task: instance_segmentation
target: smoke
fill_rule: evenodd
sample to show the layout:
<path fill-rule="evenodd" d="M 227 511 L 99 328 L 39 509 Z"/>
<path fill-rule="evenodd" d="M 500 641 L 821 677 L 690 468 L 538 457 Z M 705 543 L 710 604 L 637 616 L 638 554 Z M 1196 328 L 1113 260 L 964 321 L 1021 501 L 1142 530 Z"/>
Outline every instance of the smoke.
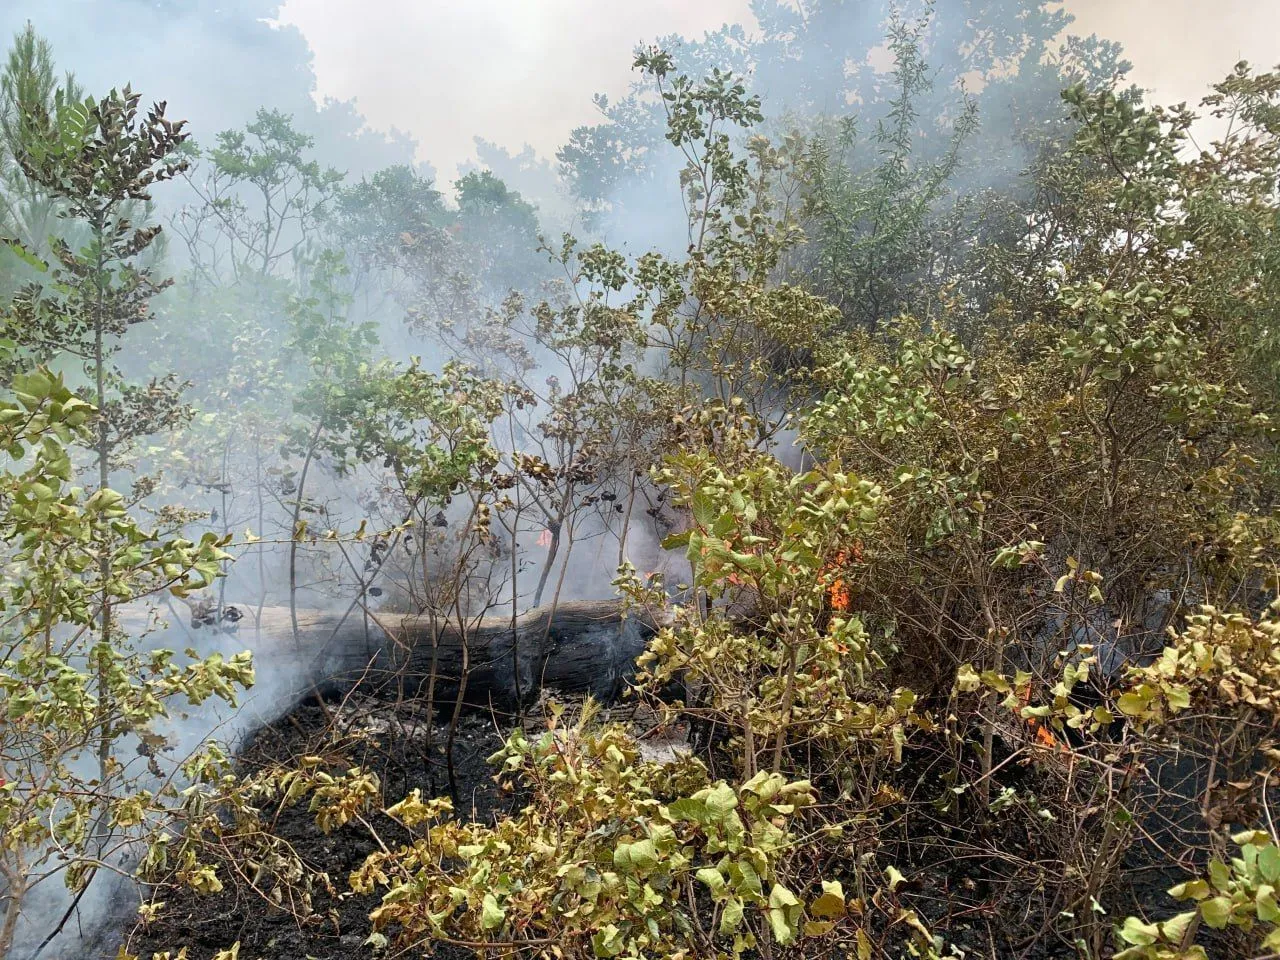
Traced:
<path fill-rule="evenodd" d="M 149 100 L 167 99 L 170 116 L 187 119 L 198 140 L 211 142 L 216 131 L 244 125 L 264 104 L 292 115 L 301 130 L 315 137 L 322 161 L 357 177 L 397 163 L 413 163 L 417 143 L 394 124 L 373 130 L 356 104 L 349 99 L 329 98 L 317 100 L 312 51 L 300 30 L 273 20 L 280 4 L 274 0 L 219 0 L 218 4 L 177 0 L 42 0 L 0 4 L 0 33 L 6 40 L 30 21 L 52 43 L 61 68 L 72 71 L 86 89 L 98 95 L 127 83 Z"/>
<path fill-rule="evenodd" d="M 1235 61 L 1248 60 L 1258 69 L 1269 69 L 1280 61 L 1280 52 L 1275 39 L 1280 33 L 1280 7 L 1268 0 L 1225 0 L 1211 4 L 1196 0 L 1132 0 L 1123 4 L 1103 0 L 1072 0 L 1066 5 L 1076 18 L 1076 26 L 1081 33 L 1095 33 L 1121 42 L 1134 65 L 1131 79 L 1160 102 L 1197 104 L 1209 85 L 1221 78 Z"/>
<path fill-rule="evenodd" d="M 349 186 L 397 164 L 410 174 L 395 181 L 421 200 L 439 168 L 443 200 L 378 236 L 347 237 L 351 261 L 406 234 L 438 246 L 437 294 L 455 296 L 475 320 L 496 309 L 509 287 L 536 297 L 555 275 L 531 253 L 536 235 L 572 230 L 637 254 L 653 248 L 677 256 L 689 242 L 677 174 L 684 159 L 665 142 L 662 106 L 627 70 L 635 43 L 660 36 L 695 77 L 721 66 L 735 70 L 764 101 L 768 134 L 813 130 L 822 119 L 854 114 L 865 131 L 886 119 L 893 80 L 884 37 L 895 6 L 909 22 L 925 5 L 771 0 L 628 4 L 602 9 L 583 0 L 511 5 L 495 2 L 443 5 L 397 0 L 366 4 L 358 15 L 338 1 L 30 0 L 0 9 L 0 31 L 16 32 L 29 17 L 52 42 L 59 61 L 93 93 L 129 82 L 147 98 L 165 98 L 205 146 L 223 129 L 241 127 L 263 106 L 281 110 L 315 141 L 314 158 L 346 173 Z M 1075 44 L 1068 62 L 1056 59 L 1065 32 L 1121 39 L 1139 64 L 1132 78 L 1164 100 L 1194 99 L 1240 55 L 1267 62 L 1280 17 L 1273 3 L 1227 0 L 1210 8 L 1193 0 L 1119 4 L 1104 0 L 1072 0 L 1064 5 L 993 1 L 980 24 L 967 0 L 939 0 L 920 37 L 932 88 L 920 98 L 915 161 L 923 164 L 945 152 L 965 96 L 977 101 L 979 131 L 964 145 L 947 200 L 995 189 L 1014 196 L 1040 136 L 1060 136 L 1058 91 L 1073 70 L 1104 81 L 1124 69 L 1117 48 L 1099 40 Z M 233 295 L 178 287 L 161 307 L 157 344 L 185 335 L 187 364 L 177 373 L 201 386 L 235 383 L 226 406 L 261 404 L 264 416 L 292 412 L 271 406 L 272 388 L 304 373 L 295 367 L 251 367 L 280 342 L 202 343 L 191 332 L 234 315 L 251 317 L 282 338 L 294 302 L 264 281 Z M 211 654 L 249 647 L 258 659 L 258 684 L 239 710 L 212 708 L 174 718 L 167 732 L 175 757 L 188 753 L 212 733 L 233 743 L 304 695 L 310 666 L 291 651 L 291 636 L 189 629 L 180 610 L 171 630 L 150 640 Z M 236 461 L 230 481 L 214 450 L 186 467 L 187 495 L 211 514 L 208 528 L 288 541 L 287 508 L 299 479 L 276 462 L 270 442 Z M 307 609 L 345 611 L 358 596 L 373 606 L 391 601 L 390 574 L 421 577 L 429 532 L 417 529 L 397 540 L 303 547 L 298 602 Z M 352 321 L 373 323 L 381 341 L 371 360 L 422 355 L 425 367 L 438 370 L 451 355 L 442 343 L 407 332 L 403 315 L 423 294 L 406 267 L 354 270 L 343 282 Z M 308 497 L 323 508 L 307 516 L 314 529 L 348 529 L 364 517 L 394 525 L 401 503 L 373 469 L 349 470 L 339 456 L 321 453 L 309 478 Z M 619 556 L 612 499 L 585 520 L 564 574 L 563 600 L 608 597 Z M 287 546 L 246 547 L 215 594 L 238 606 L 288 601 Z M 524 602 L 547 561 L 546 528 L 528 523 L 501 546 L 515 552 L 521 586 L 501 585 L 489 602 Z M 80 918 L 48 955 L 77 953 L 79 933 L 123 909 L 120 890 L 102 883 L 80 906 Z M 519 195 L 491 209 L 459 207 L 455 178 L 488 170 Z M 665 565 L 653 524 L 636 523 L 625 557 L 644 573 Z M 35 905 L 26 920 L 28 939 L 48 931 L 67 903 L 55 895 Z M 163 219 L 194 198 L 176 185 L 156 192 Z M 539 377 L 567 377 L 568 370 L 541 352 Z M 444 530 L 456 530 L 466 505 L 440 512 Z M 406 194 L 388 192 L 385 210 L 409 210 Z M 174 273 L 190 265 L 182 250 L 174 249 Z M 275 526 L 264 529 L 264 498 Z"/>
<path fill-rule="evenodd" d="M 370 122 L 380 130 L 395 127 L 417 131 L 423 158 L 437 165 L 447 181 L 474 156 L 473 138 L 479 135 L 514 150 L 530 144 L 540 156 L 551 158 L 571 127 L 592 121 L 597 114 L 590 99 L 593 93 L 620 94 L 628 88 L 630 52 L 639 40 L 670 31 L 692 36 L 750 16 L 747 0 L 704 0 L 695 4 L 672 0 L 613 5 L 606 11 L 582 0 L 542 0 L 534 5 L 492 1 L 429 5 L 412 0 L 385 0 L 362 7 L 358 17 L 344 0 L 296 0 L 282 4 L 278 18 L 301 31 L 314 51 L 319 95 L 347 99 L 357 96 Z"/>

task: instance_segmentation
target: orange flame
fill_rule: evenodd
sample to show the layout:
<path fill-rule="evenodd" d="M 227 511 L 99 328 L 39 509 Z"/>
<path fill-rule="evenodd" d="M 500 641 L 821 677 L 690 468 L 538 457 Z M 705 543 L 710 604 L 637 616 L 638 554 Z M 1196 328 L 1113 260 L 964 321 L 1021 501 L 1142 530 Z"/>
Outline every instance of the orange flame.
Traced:
<path fill-rule="evenodd" d="M 1043 746 L 1065 753 L 1069 752 L 1068 747 L 1059 741 L 1052 731 L 1049 726 L 1036 717 L 1028 717 L 1026 721 L 1028 728 L 1032 733 L 1036 742 Z M 1018 700 L 1025 706 L 1030 703 L 1032 688 L 1030 680 L 1017 691 Z"/>
<path fill-rule="evenodd" d="M 847 612 L 852 607 L 852 594 L 850 586 L 843 577 L 835 577 L 828 588 L 829 601 L 833 610 L 840 612 Z M 828 570 L 844 567 L 851 562 L 861 562 L 863 558 L 862 543 L 856 540 L 849 551 L 841 550 L 836 556 L 834 563 L 829 566 Z"/>

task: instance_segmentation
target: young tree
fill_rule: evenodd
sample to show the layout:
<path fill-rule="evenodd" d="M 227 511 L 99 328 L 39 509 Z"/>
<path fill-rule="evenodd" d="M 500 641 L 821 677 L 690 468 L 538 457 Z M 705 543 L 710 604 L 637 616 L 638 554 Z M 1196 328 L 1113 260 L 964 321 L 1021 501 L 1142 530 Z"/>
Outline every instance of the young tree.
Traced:
<path fill-rule="evenodd" d="M 194 266 L 214 284 L 225 274 L 233 279 L 271 274 L 283 266 L 300 267 L 296 260 L 312 243 L 337 194 L 344 174 L 322 165 L 309 155 L 315 140 L 295 129 L 290 117 L 280 111 L 263 108 L 243 130 L 227 130 L 218 134 L 216 145 L 202 155 L 190 149 L 201 160 L 186 178 L 202 202 L 182 209 L 173 224 L 186 244 Z"/>
<path fill-rule="evenodd" d="M 164 722 L 172 708 L 186 709 L 214 696 L 234 703 L 236 688 L 253 684 L 249 654 L 181 662 L 168 650 L 139 651 L 113 622 L 110 607 L 169 592 L 178 594 L 210 584 L 225 556 L 212 534 L 195 544 L 141 527 L 126 511 L 124 496 L 105 486 L 89 492 L 74 483 L 74 445 L 95 443 L 96 410 L 46 369 L 15 377 L 12 397 L 0 402 L 0 440 L 10 464 L 0 472 L 0 529 L 4 534 L 3 617 L 0 621 L 0 690 L 5 706 L 0 732 L 0 865 L 4 907 L 0 915 L 0 958 L 12 957 L 25 907 L 52 880 L 61 878 L 74 898 L 59 924 L 27 934 L 49 944 L 100 871 L 124 872 L 123 856 L 159 839 L 183 820 L 187 808 L 203 790 L 187 791 L 176 765 L 163 769 Z M 220 752 L 200 749 L 188 761 L 216 765 Z M 137 760 L 117 758 L 121 742 L 137 742 Z"/>
<path fill-rule="evenodd" d="M 61 215 L 73 221 L 87 241 L 78 251 L 62 238 L 52 239 L 52 281 L 42 295 L 18 312 L 14 340 L 41 353 L 80 360 L 94 411 L 92 427 L 97 491 L 108 497 L 113 470 L 122 465 L 136 440 L 181 422 L 186 416 L 173 376 L 139 385 L 128 382 L 113 360 L 130 328 L 149 319 L 149 300 L 168 283 L 155 280 L 139 259 L 158 237 L 159 227 L 136 225 L 131 218 L 155 184 L 175 177 L 184 166 L 173 154 L 185 138 L 181 124 L 167 120 L 162 103 L 139 115 L 140 96 L 128 89 L 99 99 L 74 100 L 68 90 L 58 90 L 52 112 L 36 101 L 25 106 L 23 151 L 18 159 L 25 176 L 61 204 Z M 116 630 L 113 610 L 126 594 L 113 588 L 112 557 L 121 547 L 112 524 L 92 527 L 98 559 L 97 581 L 100 591 L 95 613 L 96 637 L 87 654 L 97 673 L 99 729 L 96 741 L 101 789 L 109 792 L 118 772 L 114 757 L 115 680 L 129 644 Z M 99 809 L 93 832 L 99 844 L 104 846 L 114 831 L 105 810 Z M 146 493 L 145 482 L 135 492 Z"/>

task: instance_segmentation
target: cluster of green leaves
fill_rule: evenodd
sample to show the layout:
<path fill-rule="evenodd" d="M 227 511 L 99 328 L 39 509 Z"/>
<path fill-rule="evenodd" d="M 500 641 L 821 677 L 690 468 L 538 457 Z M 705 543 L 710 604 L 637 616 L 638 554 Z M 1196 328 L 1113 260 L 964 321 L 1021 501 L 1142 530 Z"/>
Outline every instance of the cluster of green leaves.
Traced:
<path fill-rule="evenodd" d="M 116 853 L 134 843 L 158 839 L 181 819 L 189 798 L 185 784 L 158 766 L 164 722 L 175 704 L 185 708 L 214 697 L 234 703 L 237 690 L 254 683 L 249 655 L 178 658 L 168 649 L 137 650 L 118 633 L 109 639 L 94 630 L 104 596 L 121 605 L 166 591 L 179 594 L 208 585 L 218 575 L 224 544 L 208 534 L 198 543 L 166 537 L 140 526 L 124 509 L 122 495 L 104 487 L 90 492 L 76 484 L 70 449 L 85 439 L 95 411 L 48 370 L 38 370 L 15 379 L 13 399 L 0 402 L 0 440 L 12 465 L 0 472 L 0 525 L 6 546 L 4 575 L 0 580 L 0 693 L 4 701 L 4 721 L 0 726 L 0 869 L 8 894 L 0 934 L 0 956 L 11 948 L 25 897 L 41 883 L 60 876 L 73 891 L 84 887 L 103 865 L 113 870 Z M 112 747 L 128 738 L 141 744 L 141 771 L 112 758 Z M 107 757 L 105 767 L 87 766 L 101 755 Z"/>
<path fill-rule="evenodd" d="M 1231 839 L 1240 852 L 1227 863 L 1215 859 L 1209 864 L 1208 879 L 1195 879 L 1178 884 L 1168 891 L 1174 899 L 1195 902 L 1195 907 L 1166 920 L 1148 923 L 1136 917 L 1126 918 L 1117 934 L 1125 946 L 1114 955 L 1117 960 L 1207 960 L 1209 955 L 1203 947 L 1193 943 L 1201 924 L 1215 930 L 1232 928 L 1254 934 L 1259 940 L 1261 950 L 1274 952 L 1280 945 L 1280 908 L 1276 901 L 1276 884 L 1280 882 L 1280 847 L 1273 836 L 1265 831 L 1249 830 L 1235 834 Z"/>
<path fill-rule="evenodd" d="M 373 918 L 377 929 L 395 928 L 407 940 L 430 939 L 530 952 L 540 956 L 646 956 L 741 955 L 764 941 L 785 945 L 800 937 L 805 904 L 779 880 L 778 867 L 795 838 L 788 827 L 797 809 L 812 801 L 810 785 L 763 772 L 738 786 L 711 780 L 703 764 L 688 757 L 666 766 L 643 760 L 636 742 L 620 726 L 592 726 L 592 704 L 577 723 L 563 728 L 554 718 L 546 732 L 532 741 L 518 730 L 492 759 L 506 782 L 530 793 L 529 803 L 517 814 L 491 827 L 446 819 L 452 808 L 446 799 L 423 800 L 417 792 L 386 812 L 422 835 L 410 845 L 375 854 L 352 876 L 356 891 L 386 890 Z M 844 898 L 834 885 L 810 908 L 817 916 L 844 915 Z"/>
<path fill-rule="evenodd" d="M 1032 753 L 1046 745 L 1108 765 L 1124 758 L 1127 772 L 1110 786 L 1085 774 L 1086 792 L 1051 814 L 1085 837 L 1091 860 L 1066 866 L 1081 884 L 1058 901 L 1083 906 L 1108 886 L 1124 839 L 1161 789 L 1154 773 L 1172 752 L 1188 751 L 1232 775 L 1200 798 L 1212 844 L 1221 839 L 1224 819 L 1248 815 L 1275 760 L 1259 750 L 1275 727 L 1273 613 L 1257 614 L 1274 595 L 1275 550 L 1273 393 L 1245 342 L 1270 328 L 1266 288 L 1274 223 L 1275 133 L 1261 122 L 1193 157 L 1182 150 L 1187 114 L 1144 110 L 1122 95 L 1074 88 L 1066 93 L 1080 130 L 1056 175 L 1079 186 L 1083 215 L 1054 222 L 1046 284 L 1029 304 L 1015 287 L 985 330 L 974 334 L 964 317 L 973 304 L 961 293 L 941 299 L 932 317 L 899 319 L 878 337 L 854 336 L 821 353 L 814 379 L 823 392 L 801 418 L 806 448 L 878 483 L 885 500 L 865 541 L 854 605 L 866 618 L 893 623 L 895 642 L 920 678 L 917 693 L 981 692 L 960 702 L 960 713 L 983 735 L 980 745 L 958 728 L 955 767 L 942 782 L 989 813 L 1006 806 L 992 795 L 994 737 Z M 1274 82 L 1241 69 L 1216 94 L 1257 117 L 1274 94 Z M 1096 952 L 1106 943 L 1105 928 L 1070 908 L 1058 917 L 1065 936 Z M 1124 669 L 1116 663 L 1168 625 L 1173 633 L 1162 655 Z M 1076 815 L 1086 797 L 1104 797 L 1107 816 L 1091 826 Z M 1150 610 L 1156 595 L 1167 596 L 1156 627 Z M 1000 700 L 1016 719 L 1001 720 Z"/>
<path fill-rule="evenodd" d="M 547 535 L 534 601 L 560 597 L 576 540 L 615 534 L 623 587 L 638 604 L 666 599 L 630 575 L 627 547 L 633 507 L 642 502 L 689 564 L 687 589 L 644 655 L 642 685 L 667 723 L 688 723 L 699 758 L 655 765 L 624 730 L 583 721 L 532 740 L 519 730 L 493 760 L 530 803 L 492 825 L 449 820 L 449 804 L 415 794 L 388 810 L 415 838 L 375 854 L 351 880 L 360 893 L 385 890 L 374 940 L 451 941 L 481 951 L 610 957 L 844 952 L 866 960 L 904 935 L 917 956 L 943 949 L 906 902 L 905 878 L 885 862 L 887 807 L 911 815 L 898 774 L 910 750 L 943 772 L 910 787 L 965 829 L 1004 815 L 1060 859 L 1012 866 L 1001 882 L 1047 890 L 1048 929 L 1100 957 L 1107 896 L 1138 809 L 1135 785 L 1148 762 L 1194 746 L 1230 775 L 1201 798 L 1213 844 L 1230 818 L 1257 815 L 1228 792 L 1261 789 L 1278 758 L 1264 748 L 1277 723 L 1276 496 L 1276 185 L 1280 162 L 1280 79 L 1239 67 L 1205 104 L 1238 122 L 1221 143 L 1188 155 L 1189 113 L 1143 109 L 1133 95 L 1093 83 L 1117 63 L 1099 44 L 1049 53 L 1065 22 L 1043 6 L 998 1 L 948 6 L 892 28 L 893 73 L 875 69 L 845 3 L 759 3 L 760 42 L 727 32 L 681 56 L 754 60 L 802 106 L 795 132 L 776 145 L 757 135 L 766 110 L 747 82 L 718 67 L 694 81 L 659 47 L 635 59 L 653 95 L 607 109 L 614 128 L 580 132 L 564 156 L 582 198 L 602 206 L 625 178 L 653 169 L 657 142 L 674 147 L 688 229 L 688 255 L 631 257 L 574 239 L 539 253 L 537 210 L 487 171 L 461 178 L 452 211 L 429 181 L 402 167 L 346 189 L 285 115 L 268 110 L 203 153 L 202 203 L 177 219 L 193 263 L 184 301 L 202 323 L 153 338 L 173 356 L 202 354 L 205 410 L 176 453 L 151 448 L 218 493 L 223 533 L 192 542 L 140 528 L 108 481 L 135 442 L 185 421 L 172 381 L 135 386 L 109 360 L 160 290 L 143 261 L 159 231 L 141 223 L 151 188 L 199 157 L 180 127 L 127 91 L 99 100 L 52 90 L 31 37 L 3 81 L 0 122 L 25 183 L 55 200 L 87 240 L 39 245 L 12 209 L 13 251 L 50 277 L 6 311 L 7 371 L 69 355 L 84 363 L 90 405 L 45 370 L 13 378 L 17 402 L 0 409 L 13 470 L 0 476 L 0 519 L 6 532 L 3 764 L 27 775 L 0 787 L 1 865 L 11 892 L 39 883 L 52 849 L 70 850 L 73 887 L 109 861 L 106 845 L 165 826 L 179 836 L 151 842 L 142 869 L 208 893 L 244 874 L 276 904 L 328 883 L 262 829 L 259 808 L 309 798 L 322 830 L 371 821 L 381 785 L 359 768 L 332 772 L 317 758 L 242 783 L 211 746 L 186 766 L 187 789 L 159 773 L 155 730 L 170 702 L 225 698 L 253 678 L 245 657 L 178 664 L 170 652 L 141 652 L 113 611 L 144 595 L 208 586 L 225 567 L 229 509 L 276 519 L 289 542 L 289 602 L 297 620 L 302 542 L 318 567 L 340 553 L 359 586 L 358 604 L 411 524 L 431 551 L 395 556 L 415 610 L 462 621 L 498 599 L 520 605 L 521 537 Z M 1274 923 L 1274 839 L 1249 832 L 1238 860 L 1178 889 L 1198 908 L 1160 925 L 1128 920 L 1118 932 L 1133 958 L 1196 957 L 1195 928 Z M 374 298 L 390 290 L 410 301 L 409 333 L 431 333 L 461 358 L 438 370 L 380 360 Z M 1013 805 L 1004 777 L 1037 749 L 1027 724 L 1090 762 L 1053 785 L 1060 800 Z M 962 49 L 949 71 L 982 78 L 984 101 L 1011 104 L 1017 135 L 1003 154 L 922 55 Z M 1117 672 L 1100 654 L 1153 634 L 1145 608 L 1162 591 L 1173 639 L 1155 660 Z M 1035 157 L 1025 193 L 978 197 L 975 163 L 1001 169 L 1026 146 Z M 390 534 L 346 533 L 334 502 L 368 469 L 359 500 L 391 515 Z M 829 91 L 860 102 L 863 128 L 813 117 Z M 99 464 L 97 490 L 79 489 L 72 447 L 89 439 Z M 124 769 L 118 745 L 138 737 L 157 787 Z M 543 252 L 566 281 L 531 303 L 505 289 L 547 281 Z M 1082 74 L 1060 113 L 1036 108 L 1045 91 Z M 793 471 L 769 450 L 794 428 L 804 466 Z M 1116 685 L 1091 706 L 1081 700 L 1104 671 Z M 260 602 L 268 599 L 265 546 L 258 540 Z M 361 568 L 344 543 L 376 543 Z M 240 486 L 253 482 L 256 505 L 235 507 Z M 1035 95 L 1008 100 L 1013 76 Z"/>
<path fill-rule="evenodd" d="M 939 250 L 971 223 L 944 203 L 960 191 L 954 182 L 962 153 L 978 126 L 976 103 L 966 97 L 954 122 L 950 145 L 939 156 L 919 156 L 918 129 L 922 101 L 931 91 L 930 71 L 921 51 L 921 37 L 930 25 L 927 18 L 912 25 L 894 20 L 887 43 L 894 58 L 893 82 L 897 89 L 888 100 L 888 112 L 867 135 L 861 135 L 854 117 L 816 123 L 817 130 L 807 136 L 793 135 L 800 143 L 795 151 L 793 175 L 801 187 L 801 216 L 808 242 L 788 264 L 790 270 L 805 277 L 807 288 L 819 292 L 840 309 L 849 327 L 874 330 L 905 308 L 926 312 L 943 272 L 955 268 Z"/>
<path fill-rule="evenodd" d="M 745 777 L 764 764 L 780 771 L 792 747 L 800 745 L 839 764 L 849 763 L 840 776 L 852 775 L 852 758 L 868 750 L 900 757 L 915 698 L 909 690 L 885 690 L 880 674 L 885 664 L 861 618 L 833 609 L 832 597 L 842 592 L 856 543 L 875 522 L 884 495 L 877 485 L 834 470 L 817 469 L 797 476 L 768 454 L 745 452 L 732 474 L 706 449 L 672 456 L 656 477 L 692 515 L 691 530 L 668 538 L 667 547 L 684 546 L 691 566 L 694 603 L 676 611 L 674 624 L 660 631 L 641 660 L 647 682 L 656 692 L 679 678 L 698 712 L 733 731 L 734 754 Z M 739 622 L 730 612 L 745 607 L 752 611 L 748 619 Z"/>

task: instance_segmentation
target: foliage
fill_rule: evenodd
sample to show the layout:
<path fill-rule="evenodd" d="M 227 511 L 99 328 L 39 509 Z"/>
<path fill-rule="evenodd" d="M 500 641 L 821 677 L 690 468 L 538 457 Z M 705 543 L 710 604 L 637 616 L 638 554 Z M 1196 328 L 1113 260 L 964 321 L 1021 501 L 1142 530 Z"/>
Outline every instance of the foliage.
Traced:
<path fill-rule="evenodd" d="M 966 98 L 955 122 L 950 148 L 937 159 L 916 157 L 920 102 L 931 90 L 929 67 L 923 60 L 920 43 L 927 20 L 912 27 L 896 21 L 891 28 L 888 46 L 895 59 L 893 78 L 898 88 L 888 105 L 888 113 L 861 144 L 855 120 L 846 117 L 830 135 L 820 130 L 805 139 L 795 175 L 803 187 L 801 214 L 813 252 L 789 266 L 808 274 L 808 286 L 824 294 L 854 325 L 873 330 L 905 308 L 920 307 L 927 311 L 941 272 L 955 270 L 951 252 L 943 246 L 958 211 L 948 209 L 961 154 L 977 127 L 976 106 Z M 873 163 L 861 156 L 868 153 L 879 155 Z"/>
<path fill-rule="evenodd" d="M 0 403 L 0 436 L 12 465 L 0 474 L 0 525 L 6 542 L 0 686 L 6 708 L 0 728 L 0 870 L 8 895 L 0 935 L 0 955 L 8 955 L 26 898 L 42 883 L 59 876 L 73 892 L 84 889 L 100 869 L 119 870 L 118 853 L 162 834 L 180 820 L 189 795 L 182 780 L 159 766 L 165 720 L 173 708 L 196 705 L 214 696 L 235 703 L 235 691 L 254 682 L 249 654 L 179 660 L 169 649 L 135 650 L 116 636 L 95 636 L 93 629 L 103 596 L 120 605 L 166 591 L 180 595 L 211 583 L 225 554 L 212 534 L 195 544 L 142 528 L 124 509 L 122 495 L 106 488 L 89 493 L 74 483 L 70 446 L 87 435 L 95 412 L 50 371 L 38 370 L 14 379 L 14 399 Z M 117 744 L 136 740 L 143 770 L 112 757 Z M 108 757 L 105 769 L 95 765 L 98 756 Z"/>
<path fill-rule="evenodd" d="M 58 85 L 51 46 L 29 25 L 15 37 L 0 78 L 0 146 L 0 235 L 13 244 L 9 251 L 17 255 L 18 263 L 7 257 L 0 272 L 4 285 L 0 290 L 8 301 L 23 279 L 32 279 L 30 270 L 23 270 L 20 260 L 48 256 L 48 239 L 56 230 L 57 202 L 23 173 L 20 162 L 32 132 L 24 118 L 33 116 L 39 110 L 52 111 Z M 67 76 L 63 84 L 74 100 L 83 96 L 72 77 Z"/>
<path fill-rule="evenodd" d="M 229 272 L 235 278 L 247 271 L 265 275 L 303 254 L 336 195 L 343 175 L 308 156 L 315 140 L 296 129 L 291 118 L 279 110 L 263 109 L 243 128 L 219 132 L 215 145 L 202 155 L 192 148 L 188 152 L 204 162 L 202 182 L 187 177 L 201 199 L 200 205 L 184 209 L 175 226 L 210 280 Z"/>
<path fill-rule="evenodd" d="M 811 786 L 762 772 L 737 788 L 709 778 L 703 765 L 688 759 L 667 768 L 642 760 L 634 741 L 618 726 L 590 729 L 590 703 L 578 723 L 566 728 L 553 721 L 545 734 L 531 742 L 518 730 L 493 759 L 509 782 L 531 791 L 530 802 L 521 812 L 491 828 L 451 821 L 448 800 L 424 800 L 416 793 L 387 811 L 405 825 L 423 831 L 412 845 L 372 856 L 351 879 L 356 890 L 387 889 L 373 917 L 376 928 L 396 927 L 409 943 L 432 939 L 557 955 L 608 957 L 720 952 L 737 957 L 764 939 L 784 945 L 799 937 L 804 904 L 779 881 L 778 865 L 793 838 L 788 825 L 796 809 L 811 801 Z"/>
<path fill-rule="evenodd" d="M 1051 4 L 1002 1 L 899 5 L 757 2 L 758 37 L 731 28 L 679 49 L 646 45 L 634 57 L 643 84 L 574 136 L 559 159 L 590 229 L 645 207 L 627 240 L 659 247 L 634 256 L 591 235 L 544 242 L 538 207 L 489 169 L 465 172 L 447 199 L 424 173 L 398 166 L 348 185 L 286 114 L 267 109 L 205 150 L 129 90 L 96 100 L 53 85 L 49 51 L 28 31 L 0 82 L 0 128 L 15 165 L 0 165 L 7 249 L 39 276 L 4 311 L 0 363 L 16 397 L 0 409 L 6 658 L 0 662 L 0 860 L 11 901 L 0 954 L 13 938 L 19 898 L 60 870 L 76 892 L 133 853 L 158 896 L 254 896 L 317 924 L 315 896 L 381 896 L 370 946 L 530 956 L 922 956 L 1019 954 L 1041 941 L 1083 957 L 1203 958 L 1219 936 L 1255 953 L 1274 948 L 1276 852 L 1269 819 L 1279 717 L 1276 184 L 1280 181 L 1280 78 L 1239 65 L 1203 104 L 1231 126 L 1219 141 L 1191 149 L 1191 111 L 1148 107 L 1116 81 L 1124 69 L 1112 44 L 1058 38 L 1069 20 Z M 504 668 L 475 638 L 491 635 L 494 612 L 600 594 L 612 568 L 628 611 L 651 637 L 636 680 L 630 725 L 586 702 L 578 722 L 534 694 L 543 681 L 512 627 L 516 717 L 494 762 L 521 809 L 472 823 L 420 788 L 399 801 L 335 739 L 292 762 L 245 775 L 211 742 L 166 771 L 162 727 L 178 704 L 227 699 L 253 678 L 247 657 L 180 659 L 139 635 L 133 601 L 216 587 L 219 632 L 229 583 L 263 611 L 287 602 L 299 652 L 307 603 L 363 618 L 371 670 L 402 696 L 410 679 L 392 615 L 430 635 L 421 706 L 449 722 L 444 745 L 407 737 L 461 794 L 453 752 L 469 690 Z M 376 848 L 345 891 L 274 832 L 273 814 L 306 802 L 321 832 L 345 831 Z M 151 187 L 184 174 L 198 199 L 176 217 L 187 271 L 164 299 Z M 1141 868 L 1207 873 L 1170 891 L 1193 907 L 1149 924 L 1126 898 L 1126 877 Z M 257 583 L 225 551 L 241 525 L 251 531 Z M 669 731 L 681 747 L 657 763 L 644 738 Z M 30 233 L 55 208 L 65 228 L 48 242 Z M 656 185 L 668 174 L 679 209 L 669 222 Z M 194 376 L 193 411 L 178 397 L 179 370 Z M 528 174 L 536 161 L 485 152 Z M 441 672 L 445 636 L 459 675 Z"/>
<path fill-rule="evenodd" d="M 885 667 L 861 620 L 832 609 L 832 595 L 839 592 L 839 559 L 848 556 L 875 518 L 883 493 L 873 484 L 830 470 L 792 476 L 767 455 L 749 454 L 737 473 L 728 474 L 704 452 L 673 456 L 658 477 L 692 513 L 693 526 L 687 533 L 669 538 L 667 546 L 686 545 L 697 606 L 677 613 L 676 623 L 658 634 L 643 658 L 656 691 L 679 677 L 700 714 L 734 731 L 732 743 L 744 778 L 766 765 L 778 773 L 793 746 L 803 745 L 839 766 L 865 746 L 873 756 L 880 749 L 900 759 L 914 696 L 910 691 L 877 690 L 876 676 Z M 754 628 L 734 621 L 728 610 L 751 608 Z M 716 608 L 715 601 L 727 595 L 734 605 Z"/>
<path fill-rule="evenodd" d="M 1201 924 L 1212 929 L 1237 928 L 1253 933 L 1263 951 L 1274 951 L 1280 944 L 1280 911 L 1275 902 L 1275 885 L 1280 879 L 1280 848 L 1270 833 L 1250 830 L 1236 834 L 1232 839 L 1239 848 L 1239 855 L 1228 864 L 1216 859 L 1209 864 L 1208 879 L 1197 879 L 1178 884 L 1168 891 L 1174 899 L 1195 901 L 1195 908 L 1163 921 L 1148 924 L 1136 917 L 1127 917 L 1116 934 L 1124 947 L 1115 954 L 1116 960 L 1206 960 L 1208 955 L 1203 947 L 1192 944 Z"/>

